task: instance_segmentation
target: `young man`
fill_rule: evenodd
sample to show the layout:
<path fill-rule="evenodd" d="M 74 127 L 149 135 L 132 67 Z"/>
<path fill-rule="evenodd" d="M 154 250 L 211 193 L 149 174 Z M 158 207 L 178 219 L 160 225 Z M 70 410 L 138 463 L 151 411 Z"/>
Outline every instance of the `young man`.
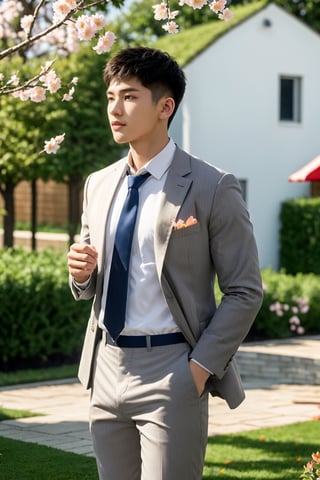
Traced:
<path fill-rule="evenodd" d="M 184 94 L 185 78 L 181 68 L 169 55 L 153 49 L 139 47 L 122 50 L 107 64 L 104 74 L 107 89 L 108 116 L 114 139 L 119 144 L 129 144 L 129 155 L 116 163 L 90 175 L 85 184 L 81 236 L 81 243 L 72 245 L 68 257 L 71 288 L 76 299 L 94 298 L 79 369 L 79 378 L 86 388 L 91 388 L 90 423 L 100 480 L 201 480 L 207 436 L 208 410 L 208 392 L 223 397 L 233 409 L 245 398 L 234 356 L 250 327 L 261 304 L 262 291 L 257 252 L 251 224 L 241 194 L 240 186 L 234 177 L 182 151 L 168 136 L 168 127 Z M 215 275 L 224 294 L 217 309 L 213 291 Z M 131 188 L 131 183 L 142 180 L 139 186 Z"/>

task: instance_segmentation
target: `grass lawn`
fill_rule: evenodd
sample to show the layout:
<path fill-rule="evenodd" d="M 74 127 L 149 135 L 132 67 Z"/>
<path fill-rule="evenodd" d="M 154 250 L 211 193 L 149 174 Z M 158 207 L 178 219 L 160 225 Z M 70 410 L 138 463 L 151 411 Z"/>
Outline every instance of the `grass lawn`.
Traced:
<path fill-rule="evenodd" d="M 32 412 L 24 410 L 16 410 L 5 408 L 4 408 L 0 406 L 0 421 L 7 420 L 17 419 L 22 418 L 38 416 L 40 416 L 43 414 L 39 414 Z"/>
<path fill-rule="evenodd" d="M 0 438 L 0 478 L 4 480 L 98 480 L 98 476 L 96 472 L 96 467 L 94 458 L 64 452 L 56 449 L 4 438 Z"/>
<path fill-rule="evenodd" d="M 72 378 L 77 377 L 78 366 L 76 363 L 71 365 L 67 365 L 55 367 L 42 368 L 36 369 L 31 369 L 21 370 L 10 372 L 0 372 L 0 387 L 3 386 L 15 385 L 27 383 L 46 381 L 61 379 Z"/>
<path fill-rule="evenodd" d="M 237 434 L 216 436 L 209 438 L 203 480 L 212 480 L 218 478 L 225 480 L 290 480 L 299 479 L 303 469 L 303 465 L 311 459 L 311 453 L 320 450 L 320 421 L 311 421 L 293 424 L 288 426 L 255 430 L 250 432 L 245 432 Z"/>
<path fill-rule="evenodd" d="M 215 480 L 219 478 L 226 480 L 298 480 L 303 469 L 303 465 L 309 460 L 312 452 L 320 449 L 320 421 L 310 421 L 291 425 L 283 427 L 269 428 L 236 434 L 215 436 L 210 438 L 208 445 L 203 480 Z M 98 480 L 94 458 L 64 452 L 54 449 L 33 444 L 6 439 L 0 437 L 0 479 L 8 480 Z"/>

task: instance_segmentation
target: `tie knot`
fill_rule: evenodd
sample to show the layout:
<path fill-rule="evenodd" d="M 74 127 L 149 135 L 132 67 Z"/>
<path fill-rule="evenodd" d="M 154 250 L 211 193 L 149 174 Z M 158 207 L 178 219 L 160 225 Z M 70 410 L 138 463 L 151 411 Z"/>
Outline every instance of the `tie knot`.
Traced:
<path fill-rule="evenodd" d="M 132 176 L 134 175 L 128 175 L 128 189 L 132 188 L 139 189 L 139 188 L 142 184 L 150 175 L 150 173 L 148 172 L 142 175 Z"/>

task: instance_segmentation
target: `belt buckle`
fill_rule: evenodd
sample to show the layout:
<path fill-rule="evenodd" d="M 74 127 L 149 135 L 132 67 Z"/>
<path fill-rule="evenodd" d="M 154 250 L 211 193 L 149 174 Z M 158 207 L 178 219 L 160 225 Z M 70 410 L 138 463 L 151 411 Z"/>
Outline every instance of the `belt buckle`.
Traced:
<path fill-rule="evenodd" d="M 152 348 L 152 346 L 151 335 L 146 335 L 146 347 L 149 352 Z"/>

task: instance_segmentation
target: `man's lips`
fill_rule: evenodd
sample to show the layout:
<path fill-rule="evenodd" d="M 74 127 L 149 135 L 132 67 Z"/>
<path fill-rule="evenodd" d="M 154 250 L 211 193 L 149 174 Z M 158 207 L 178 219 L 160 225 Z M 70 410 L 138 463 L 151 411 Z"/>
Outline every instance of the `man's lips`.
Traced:
<path fill-rule="evenodd" d="M 112 122 L 111 125 L 113 130 L 119 130 L 126 125 L 122 124 L 124 123 L 118 122 Z"/>

